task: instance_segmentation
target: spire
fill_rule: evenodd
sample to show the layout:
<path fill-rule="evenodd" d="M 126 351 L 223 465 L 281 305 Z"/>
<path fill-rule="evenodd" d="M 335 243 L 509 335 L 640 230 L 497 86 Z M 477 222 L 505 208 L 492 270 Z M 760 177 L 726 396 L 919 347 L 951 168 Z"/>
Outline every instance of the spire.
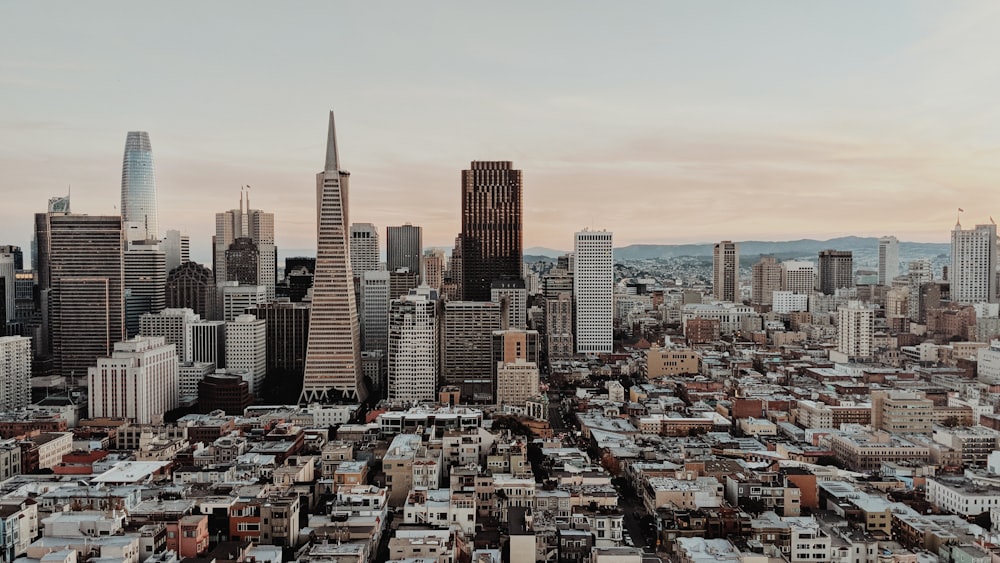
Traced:
<path fill-rule="evenodd" d="M 337 150 L 334 113 L 331 109 L 329 117 L 329 122 L 328 137 L 326 155 L 325 171 L 336 171 L 340 169 L 339 158 Z"/>

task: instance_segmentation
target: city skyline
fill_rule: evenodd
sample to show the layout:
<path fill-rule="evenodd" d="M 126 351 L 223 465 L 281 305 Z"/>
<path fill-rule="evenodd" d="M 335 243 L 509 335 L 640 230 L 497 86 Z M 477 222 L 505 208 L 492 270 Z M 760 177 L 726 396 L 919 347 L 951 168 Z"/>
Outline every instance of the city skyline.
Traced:
<path fill-rule="evenodd" d="M 20 26 L 0 40 L 11 56 L 0 63 L 1 101 L 18 111 L 0 127 L 0 159 L 7 173 L 0 184 L 3 194 L 28 193 L 0 209 L 0 238 L 27 248 L 32 214 L 73 185 L 75 212 L 110 214 L 119 201 L 121 134 L 141 129 L 156 137 L 160 231 L 174 227 L 192 236 L 192 258 L 206 263 L 214 210 L 231 208 L 240 184 L 251 184 L 255 207 L 276 211 L 276 237 L 281 248 L 310 248 L 315 227 L 308 184 L 321 127 L 314 115 L 337 106 L 343 131 L 354 140 L 349 156 L 358 180 L 352 204 L 355 219 L 382 227 L 410 222 L 424 226 L 426 245 L 449 248 L 461 225 L 453 192 L 467 161 L 508 158 L 524 171 L 524 245 L 566 249 L 579 227 L 614 228 L 618 244 L 708 242 L 715 240 L 826 238 L 846 234 L 880 236 L 890 231 L 903 240 L 945 242 L 955 207 L 968 209 L 965 223 L 983 223 L 1000 200 L 990 184 L 1000 173 L 992 157 L 1000 147 L 992 126 L 998 116 L 989 97 L 995 79 L 974 54 L 988 51 L 1000 13 L 990 4 L 888 3 L 851 9 L 832 3 L 782 9 L 730 6 L 734 17 L 721 21 L 707 8 L 673 4 L 641 4 L 631 13 L 600 21 L 594 8 L 572 15 L 575 26 L 548 34 L 567 13 L 558 5 L 535 8 L 529 22 L 520 13 L 496 16 L 520 22 L 518 47 L 492 32 L 480 38 L 452 21 L 481 15 L 478 8 L 459 5 L 429 24 L 441 41 L 416 41 L 403 22 L 428 19 L 419 7 L 398 6 L 385 34 L 364 40 L 349 58 L 339 42 L 360 40 L 357 31 L 324 43 L 294 31 L 316 15 L 306 10 L 267 14 L 252 7 L 234 17 L 254 31 L 285 41 L 286 51 L 276 54 L 244 40 L 246 29 L 213 25 L 235 16 L 225 7 L 213 7 L 190 29 L 191 43 L 212 49 L 173 48 L 173 34 L 154 33 L 126 54 L 109 55 L 136 29 L 128 11 L 87 31 L 60 22 Z M 317 61 L 325 56 L 358 78 L 349 89 L 335 88 L 335 75 L 303 91 Z M 28 5 L 3 7 L 7 21 L 40 22 L 43 10 Z M 340 6 L 337 15 L 370 30 L 374 13 L 363 7 Z M 637 216 L 636 200 L 661 206 L 667 216 Z M 24 31 L 42 28 L 41 47 L 26 53 Z M 848 26 L 858 26 L 849 48 L 841 44 Z M 611 187 L 633 197 L 602 199 Z M 222 56 L 233 60 L 226 73 L 216 72 Z M 139 67 L 153 52 L 158 58 L 152 69 Z M 273 72 L 263 77 L 254 72 L 262 62 Z M 710 213 L 727 232 L 703 220 Z M 164 12 L 162 27 L 176 22 Z"/>

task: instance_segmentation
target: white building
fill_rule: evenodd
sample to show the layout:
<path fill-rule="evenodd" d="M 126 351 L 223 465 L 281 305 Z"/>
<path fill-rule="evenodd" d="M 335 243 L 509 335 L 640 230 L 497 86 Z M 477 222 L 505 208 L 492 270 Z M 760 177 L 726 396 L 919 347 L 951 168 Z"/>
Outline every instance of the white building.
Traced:
<path fill-rule="evenodd" d="M 183 362 L 179 364 L 179 384 L 180 394 L 179 399 L 181 403 L 190 403 L 196 401 L 198 397 L 198 386 L 205 376 L 216 373 L 216 367 L 214 363 L 198 362 Z"/>
<path fill-rule="evenodd" d="M 240 315 L 226 325 L 226 369 L 246 370 L 249 375 L 248 385 L 255 398 L 260 399 L 266 374 L 267 362 L 266 356 L 267 346 L 266 321 L 253 315 Z"/>
<path fill-rule="evenodd" d="M 961 225 L 957 222 L 951 234 L 951 248 L 952 260 L 949 276 L 951 284 L 951 301 L 958 303 L 993 302 L 997 301 L 997 288 L 996 269 L 998 261 L 997 240 L 997 229 L 995 224 L 979 225 L 970 230 L 962 230 Z"/>
<path fill-rule="evenodd" d="M 491 286 L 491 301 L 501 304 L 505 314 L 504 321 L 504 329 L 517 329 L 522 330 L 526 328 L 527 290 L 522 279 L 512 281 L 494 281 Z"/>
<path fill-rule="evenodd" d="M 979 381 L 988 385 L 995 385 L 1000 384 L 1000 340 L 991 340 L 989 347 L 980 348 L 978 351 L 978 360 L 977 369 Z"/>
<path fill-rule="evenodd" d="M 0 411 L 8 411 L 22 409 L 29 406 L 31 393 L 30 386 L 32 354 L 31 339 L 26 337 L 17 336 L 0 337 Z"/>
<path fill-rule="evenodd" d="M 774 291 L 772 301 L 772 312 L 779 314 L 785 314 L 793 312 L 799 312 L 808 310 L 809 295 L 804 293 L 796 293 L 792 291 Z"/>
<path fill-rule="evenodd" d="M 174 345 L 166 345 L 163 337 L 137 337 L 114 344 L 114 352 L 110 358 L 98 358 L 96 366 L 88 369 L 89 416 L 94 417 L 123 417 L 139 424 L 150 424 L 161 423 L 165 413 L 177 407 L 179 391 L 179 379 L 178 360 Z"/>
<path fill-rule="evenodd" d="M 439 367 L 437 295 L 435 291 L 423 292 L 416 290 L 411 294 L 391 302 L 389 312 L 388 345 L 387 367 L 388 371 L 388 400 L 411 403 L 435 400 Z"/>
<path fill-rule="evenodd" d="M 815 290 L 816 280 L 816 267 L 815 263 L 808 261 L 790 261 L 781 262 L 782 274 L 782 279 L 781 286 L 782 290 L 798 294 L 810 294 Z"/>
<path fill-rule="evenodd" d="M 175 344 L 179 358 L 184 362 L 190 354 L 188 340 L 189 336 L 188 324 L 200 321 L 200 317 L 190 308 L 166 308 L 156 314 L 146 313 L 140 319 L 140 335 L 150 337 L 159 336 L 164 338 L 166 344 Z"/>
<path fill-rule="evenodd" d="M 870 358 L 873 354 L 874 319 L 875 313 L 874 308 L 859 301 L 851 301 L 846 306 L 838 307 L 838 324 L 837 328 L 838 344 L 837 351 L 851 358 Z"/>
<path fill-rule="evenodd" d="M 987 488 L 973 483 L 969 480 L 962 478 L 928 477 L 926 483 L 926 500 L 943 511 L 954 513 L 963 516 L 974 516 L 1000 507 L 1000 489 L 991 487 Z"/>
<path fill-rule="evenodd" d="M 878 285 L 885 286 L 891 285 L 893 280 L 899 273 L 899 242 L 897 238 L 893 236 L 887 236 L 879 239 L 878 254 Z"/>
<path fill-rule="evenodd" d="M 240 315 L 245 314 L 247 309 L 268 301 L 267 292 L 267 287 L 260 285 L 241 285 L 237 282 L 220 282 L 219 287 L 222 319 L 227 322 L 231 321 Z"/>
<path fill-rule="evenodd" d="M 584 230 L 575 234 L 574 253 L 574 286 L 576 329 L 576 352 L 582 354 L 592 354 L 609 353 L 613 352 L 613 305 L 614 272 L 613 265 L 613 236 L 612 232 Z"/>
<path fill-rule="evenodd" d="M 350 225 L 350 255 L 352 272 L 354 276 L 361 276 L 364 272 L 376 271 L 380 269 L 380 247 L 378 229 L 372 223 L 355 223 Z"/>

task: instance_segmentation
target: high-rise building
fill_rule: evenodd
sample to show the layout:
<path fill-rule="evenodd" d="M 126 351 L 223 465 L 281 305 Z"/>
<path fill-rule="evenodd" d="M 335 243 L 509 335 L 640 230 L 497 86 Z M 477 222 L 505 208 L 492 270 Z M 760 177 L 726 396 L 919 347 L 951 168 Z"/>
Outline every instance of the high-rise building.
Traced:
<path fill-rule="evenodd" d="M 15 269 L 19 271 L 25 270 L 24 266 L 23 253 L 21 247 L 13 245 L 0 245 L 0 255 L 9 255 L 13 257 Z"/>
<path fill-rule="evenodd" d="M 974 229 L 963 230 L 957 222 L 951 234 L 951 266 L 949 273 L 951 284 L 951 301 L 959 303 L 996 302 L 998 297 L 997 282 L 998 252 L 997 247 L 997 229 L 995 224 L 976 225 Z"/>
<path fill-rule="evenodd" d="M 909 262 L 907 276 L 908 297 L 907 302 L 907 316 L 911 321 L 920 322 L 921 314 L 921 310 L 920 306 L 922 289 L 924 285 L 933 281 L 933 272 L 931 262 L 926 259 L 920 259 Z"/>
<path fill-rule="evenodd" d="M 166 255 L 156 244 L 145 241 L 136 241 L 128 246 L 124 254 L 124 277 L 126 334 L 129 338 L 139 333 L 139 321 L 142 315 L 149 313 L 157 313 L 166 306 Z"/>
<path fill-rule="evenodd" d="M 186 358 L 190 356 L 190 346 L 188 341 L 190 329 L 189 325 L 201 320 L 193 310 L 186 308 L 178 308 L 176 309 L 164 309 L 155 314 L 146 313 L 141 317 L 139 334 L 145 337 L 163 337 L 166 344 L 173 344 L 181 361 L 187 361 Z"/>
<path fill-rule="evenodd" d="M 160 247 L 164 252 L 166 256 L 166 269 L 168 273 L 181 265 L 190 261 L 190 240 L 188 236 L 182 234 L 177 230 L 168 230 L 165 237 L 161 240 Z"/>
<path fill-rule="evenodd" d="M 265 286 L 268 300 L 273 300 L 275 293 L 277 258 L 274 234 L 274 214 L 250 208 L 249 195 L 244 191 L 241 195 L 239 208 L 216 214 L 216 233 L 213 239 L 213 257 L 216 283 L 236 280 L 227 269 L 227 251 L 238 238 L 248 238 L 256 245 L 259 255 L 258 260 L 259 278 L 255 285 Z"/>
<path fill-rule="evenodd" d="M 389 304 L 391 300 L 390 295 L 390 273 L 386 271 L 370 271 L 363 274 L 362 281 L 362 304 L 363 350 L 369 352 L 380 351 L 384 354 L 387 350 Z"/>
<path fill-rule="evenodd" d="M 421 269 L 420 259 L 422 252 L 422 228 L 408 223 L 401 226 L 387 226 L 387 270 L 396 271 L 405 268 L 419 276 Z"/>
<path fill-rule="evenodd" d="M 256 244 L 249 237 L 239 237 L 225 250 L 227 281 L 235 281 L 243 285 L 264 285 L 261 267 L 263 260 Z"/>
<path fill-rule="evenodd" d="M 866 359 L 871 358 L 874 352 L 873 338 L 874 334 L 874 321 L 875 313 L 874 308 L 859 301 L 850 301 L 846 306 L 838 307 L 838 323 L 837 327 L 838 343 L 837 351 L 853 359 Z"/>
<path fill-rule="evenodd" d="M 267 334 L 266 323 L 263 319 L 259 319 L 253 315 L 246 314 L 238 316 L 226 325 L 225 343 L 226 367 L 231 370 L 244 370 L 248 373 L 250 389 L 254 397 L 258 400 L 264 399 L 262 395 L 264 379 L 267 372 Z"/>
<path fill-rule="evenodd" d="M 163 337 L 136 337 L 127 341 L 115 343 L 112 356 L 98 359 L 97 366 L 88 368 L 89 413 L 91 417 L 121 417 L 138 424 L 158 424 L 163 422 L 164 414 L 177 407 L 179 392 L 179 361 L 174 346 L 165 344 Z"/>
<path fill-rule="evenodd" d="M 212 271 L 204 266 L 195 262 L 187 261 L 169 272 L 166 283 L 166 308 L 189 308 L 206 320 L 216 320 L 218 316 L 217 309 L 218 301 L 218 295 Z"/>
<path fill-rule="evenodd" d="M 320 401 L 334 398 L 338 395 L 355 400 L 364 400 L 367 394 L 363 381 L 361 358 L 360 334 L 349 252 L 348 227 L 349 223 L 348 214 L 349 172 L 341 169 L 337 150 L 334 117 L 331 111 L 329 126 L 325 170 L 317 174 L 317 212 L 318 244 L 311 317 L 302 396 L 304 402 Z"/>
<path fill-rule="evenodd" d="M 437 292 L 426 287 L 426 291 L 414 290 L 411 294 L 392 301 L 389 310 L 389 325 L 387 367 L 388 377 L 387 394 L 390 402 L 415 403 L 434 400 L 436 396 L 439 357 L 438 352 L 438 311 Z"/>
<path fill-rule="evenodd" d="M 276 298 L 280 299 L 285 298 L 292 302 L 301 302 L 305 300 L 313 286 L 316 258 L 306 257 L 287 257 L 285 261 L 285 278 L 276 288 Z"/>
<path fill-rule="evenodd" d="M 494 398 L 497 405 L 511 405 L 523 407 L 526 401 L 539 395 L 539 332 L 532 330 L 500 330 L 492 332 L 492 375 L 495 392 Z"/>
<path fill-rule="evenodd" d="M 274 302 L 248 309 L 248 313 L 266 322 L 267 340 L 267 372 L 281 372 L 302 374 L 304 370 L 307 339 L 309 330 L 309 318 L 311 306 L 306 303 Z"/>
<path fill-rule="evenodd" d="M 714 245 L 713 260 L 713 294 L 716 299 L 735 303 L 740 301 L 739 282 L 739 261 L 738 244 L 731 241 L 723 241 Z"/>
<path fill-rule="evenodd" d="M 501 308 L 504 313 L 503 329 L 525 329 L 527 317 L 527 292 L 523 279 L 500 280 L 494 281 L 491 288 L 491 301 L 501 304 Z"/>
<path fill-rule="evenodd" d="M 444 284 L 445 274 L 445 257 L 443 252 L 439 248 L 426 251 L 421 258 L 421 276 L 422 284 L 432 288 L 440 290 Z"/>
<path fill-rule="evenodd" d="M 456 237 L 454 246 L 449 260 L 448 260 L 443 287 L 442 286 L 443 296 L 446 300 L 461 300 L 463 275 L 461 252 L 462 252 L 462 237 L 460 235 Z"/>
<path fill-rule="evenodd" d="M 782 290 L 782 268 L 773 256 L 762 256 L 760 260 L 752 266 L 752 274 L 751 303 L 759 305 L 772 305 L 773 301 L 773 292 Z"/>
<path fill-rule="evenodd" d="M 187 355 L 182 359 L 186 362 L 210 363 L 219 368 L 226 367 L 226 355 L 225 351 L 226 333 L 226 322 L 219 320 L 201 320 L 188 323 L 187 327 L 188 333 L 187 339 L 188 345 Z"/>
<path fill-rule="evenodd" d="M 26 408 L 31 401 L 31 371 L 32 355 L 31 339 L 20 336 L 5 336 L 0 338 L 0 411 L 7 412 Z"/>
<path fill-rule="evenodd" d="M 878 284 L 884 286 L 891 286 L 894 278 L 899 275 L 899 240 L 894 236 L 887 236 L 879 239 L 878 254 Z"/>
<path fill-rule="evenodd" d="M 109 356 L 114 343 L 124 339 L 124 241 L 121 216 L 93 216 L 63 213 L 36 214 L 35 231 L 39 268 L 39 287 L 47 312 L 47 331 L 55 369 L 62 374 L 83 376 L 99 357 Z"/>
<path fill-rule="evenodd" d="M 15 291 L 16 293 L 16 276 L 18 269 L 16 268 L 15 255 L 3 252 L 0 247 L 0 283 L 3 287 L 3 291 L 0 294 L 0 307 L 3 311 L 3 315 L 0 318 L 0 323 L 12 321 L 16 316 Z"/>
<path fill-rule="evenodd" d="M 492 401 L 494 397 L 492 377 L 492 333 L 502 327 L 501 306 L 497 303 L 486 301 L 451 301 L 444 304 L 444 321 L 442 347 L 442 378 L 444 384 L 461 386 L 463 398 L 480 402 Z"/>
<path fill-rule="evenodd" d="M 389 295 L 390 299 L 398 299 L 409 294 L 411 290 L 416 289 L 420 284 L 418 271 L 412 271 L 407 268 L 403 268 L 389 272 Z"/>
<path fill-rule="evenodd" d="M 576 334 L 576 352 L 582 354 L 612 353 L 613 349 L 613 299 L 614 279 L 613 256 L 613 236 L 612 232 L 584 230 L 575 234 L 574 252 L 575 260 L 573 281 L 574 287 Z"/>
<path fill-rule="evenodd" d="M 236 282 L 225 282 L 219 286 L 220 301 L 219 315 L 223 321 L 229 322 L 246 313 L 247 309 L 267 302 L 266 287 L 258 285 L 240 285 Z"/>
<path fill-rule="evenodd" d="M 352 272 L 356 277 L 367 271 L 376 271 L 381 269 L 380 256 L 380 249 L 378 229 L 372 223 L 355 223 L 350 226 L 350 252 Z"/>
<path fill-rule="evenodd" d="M 198 401 L 199 392 L 199 385 L 206 377 L 215 373 L 216 369 L 215 364 L 199 362 L 185 362 L 181 361 L 179 365 L 179 401 L 182 406 L 188 406 Z"/>
<path fill-rule="evenodd" d="M 522 192 L 523 182 L 522 170 L 514 170 L 511 161 L 472 161 L 470 169 L 462 171 L 462 222 L 461 245 L 462 298 L 467 301 L 488 301 L 493 281 L 520 278 L 523 256 Z"/>
<path fill-rule="evenodd" d="M 816 267 L 815 263 L 808 261 L 794 261 L 790 260 L 781 262 L 781 290 L 791 292 L 795 294 L 803 294 L 808 295 L 814 292 L 816 287 Z"/>
<path fill-rule="evenodd" d="M 574 306 L 571 292 L 560 292 L 554 296 L 545 298 L 545 323 L 547 355 L 549 362 L 571 358 L 574 354 L 574 343 L 573 322 Z"/>
<path fill-rule="evenodd" d="M 159 240 L 157 216 L 157 197 L 152 153 L 148 133 L 140 131 L 130 131 L 127 135 L 123 159 L 121 190 L 121 213 L 127 241 Z"/>
<path fill-rule="evenodd" d="M 854 287 L 853 266 L 853 255 L 852 251 L 824 250 L 819 252 L 819 291 L 826 295 L 834 295 L 837 289 Z"/>

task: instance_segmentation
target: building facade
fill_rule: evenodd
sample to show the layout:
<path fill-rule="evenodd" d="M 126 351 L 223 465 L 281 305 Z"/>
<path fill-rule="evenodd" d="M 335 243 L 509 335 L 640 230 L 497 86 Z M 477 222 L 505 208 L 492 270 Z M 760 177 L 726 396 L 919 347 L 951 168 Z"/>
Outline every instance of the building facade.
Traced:
<path fill-rule="evenodd" d="M 996 224 L 976 225 L 974 229 L 964 230 L 957 223 L 951 234 L 951 250 L 952 260 L 949 272 L 951 284 L 951 298 L 954 303 L 996 302 L 998 293 L 996 271 L 998 262 L 997 237 Z"/>
<path fill-rule="evenodd" d="M 422 239 L 422 228 L 407 223 L 401 226 L 387 226 L 387 271 L 395 271 L 405 268 L 419 276 L 421 271 Z"/>
<path fill-rule="evenodd" d="M 575 338 L 576 352 L 582 354 L 612 353 L 613 344 L 613 300 L 614 280 L 613 257 L 613 233 L 606 231 L 595 231 L 585 230 L 575 234 L 574 251 L 575 260 L 573 282 L 573 293 L 575 300 L 575 321 L 576 325 Z"/>
<path fill-rule="evenodd" d="M 387 395 L 391 402 L 412 403 L 435 400 L 439 363 L 438 348 L 439 322 L 437 295 L 435 291 L 417 292 L 391 302 L 389 312 L 388 347 L 387 361 L 388 381 Z"/>
<path fill-rule="evenodd" d="M 167 345 L 162 337 L 137 337 L 127 341 L 116 343 L 112 356 L 98 359 L 98 366 L 88 369 L 88 403 L 90 416 L 94 418 L 107 417 L 121 417 L 139 424 L 161 423 L 165 413 L 177 407 L 179 392 L 179 363 L 174 345 Z"/>
<path fill-rule="evenodd" d="M 121 189 L 121 213 L 128 241 L 154 241 L 159 239 L 156 187 L 152 152 L 148 133 L 143 131 L 129 131 L 127 135 L 123 158 Z"/>
<path fill-rule="evenodd" d="M 521 278 L 523 255 L 522 195 L 523 181 L 522 171 L 514 169 L 510 161 L 473 161 L 469 169 L 462 171 L 462 211 L 461 252 L 462 299 L 469 301 L 489 301 L 492 281 Z"/>
<path fill-rule="evenodd" d="M 714 245 L 713 254 L 713 294 L 716 299 L 735 303 L 740 301 L 739 288 L 739 259 L 738 244 L 731 241 L 723 241 Z"/>

